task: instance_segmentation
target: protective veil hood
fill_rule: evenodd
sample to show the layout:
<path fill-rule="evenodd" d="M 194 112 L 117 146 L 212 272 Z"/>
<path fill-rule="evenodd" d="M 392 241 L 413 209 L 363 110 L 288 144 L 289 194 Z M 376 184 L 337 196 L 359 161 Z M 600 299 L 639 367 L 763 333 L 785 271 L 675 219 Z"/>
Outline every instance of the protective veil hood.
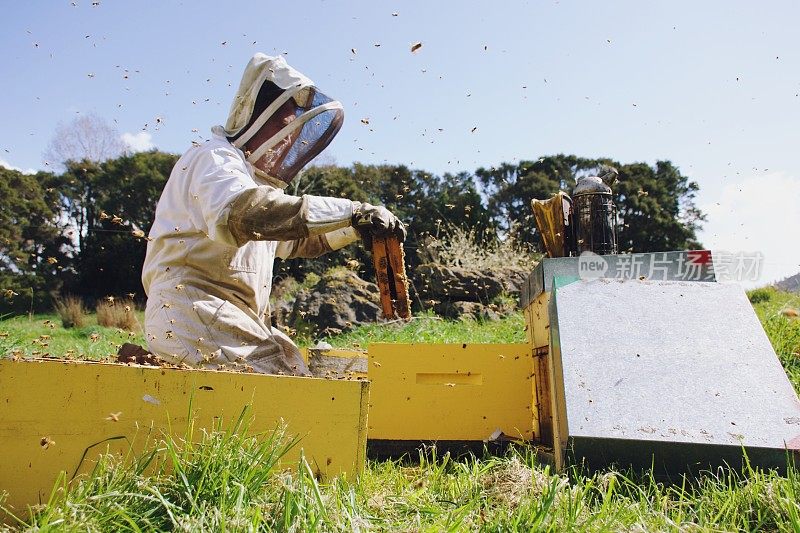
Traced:
<path fill-rule="evenodd" d="M 230 109 L 227 121 L 223 130 L 225 137 L 235 137 L 251 120 L 257 96 L 265 81 L 270 81 L 280 88 L 285 90 L 293 88 L 299 89 L 313 86 L 313 81 L 288 65 L 282 56 L 273 57 L 260 53 L 256 53 L 247 64 L 238 89 Z"/>
<path fill-rule="evenodd" d="M 223 134 L 232 139 L 232 144 L 245 152 L 248 162 L 252 164 L 256 175 L 283 188 L 295 177 L 300 170 L 329 144 L 340 128 L 343 120 L 342 104 L 328 97 L 317 89 L 311 80 L 288 65 L 283 57 L 271 57 L 257 52 L 247 65 L 224 128 L 220 128 Z M 270 97 L 262 97 L 260 92 L 266 89 Z"/>

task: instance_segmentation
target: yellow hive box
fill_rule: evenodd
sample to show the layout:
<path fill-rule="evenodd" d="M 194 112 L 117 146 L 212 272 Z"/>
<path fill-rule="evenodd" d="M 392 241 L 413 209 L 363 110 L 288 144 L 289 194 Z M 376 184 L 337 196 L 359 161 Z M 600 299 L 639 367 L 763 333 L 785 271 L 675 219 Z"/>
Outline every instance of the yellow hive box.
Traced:
<path fill-rule="evenodd" d="M 371 383 L 368 438 L 372 440 L 397 441 L 486 441 L 500 432 L 513 439 L 532 441 L 538 433 L 538 420 L 533 385 L 533 359 L 529 344 L 373 344 L 368 349 L 368 373 Z"/>
<path fill-rule="evenodd" d="M 354 476 L 362 470 L 365 458 L 367 411 L 369 384 L 365 381 L 331 380 L 295 377 L 146 367 L 96 363 L 46 360 L 21 361 L 1 360 L 0 365 L 0 448 L 4 457 L 0 461 L 0 492 L 9 492 L 5 505 L 22 512 L 28 505 L 46 501 L 58 476 L 64 471 L 69 479 L 75 474 L 89 470 L 98 454 L 107 450 L 124 451 L 132 440 L 135 447 L 144 445 L 148 435 L 158 439 L 167 431 L 179 438 L 186 434 L 191 409 L 197 436 L 201 428 L 212 428 L 221 420 L 224 428 L 235 422 L 246 406 L 250 406 L 251 432 L 268 432 L 285 422 L 288 434 L 302 439 L 285 460 L 296 460 L 302 450 L 312 468 L 324 476 L 338 475 Z"/>

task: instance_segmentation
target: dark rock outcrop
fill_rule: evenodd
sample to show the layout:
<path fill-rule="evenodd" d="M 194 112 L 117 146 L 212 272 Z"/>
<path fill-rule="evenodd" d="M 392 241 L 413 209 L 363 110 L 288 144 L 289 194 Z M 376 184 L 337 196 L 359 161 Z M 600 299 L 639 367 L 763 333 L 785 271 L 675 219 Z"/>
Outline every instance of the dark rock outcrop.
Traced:
<path fill-rule="evenodd" d="M 455 267 L 447 267 L 439 264 L 429 263 L 418 266 L 416 271 L 420 296 L 426 307 L 431 307 L 435 313 L 447 318 L 471 318 L 487 320 L 496 320 L 513 312 L 514 306 L 497 302 L 498 296 L 504 295 L 517 300 L 523 284 L 529 273 L 521 270 L 508 269 L 481 271 Z"/>
<path fill-rule="evenodd" d="M 453 319 L 468 318 L 484 320 L 499 320 L 503 315 L 501 308 L 493 304 L 486 305 L 478 302 L 460 301 L 454 302 L 442 302 L 436 303 L 433 307 L 434 312 L 439 315 L 446 318 Z"/>
<path fill-rule="evenodd" d="M 774 284 L 774 286 L 780 290 L 791 292 L 796 292 L 800 293 L 800 273 L 791 276 L 786 278 Z"/>
<path fill-rule="evenodd" d="M 503 283 L 489 273 L 455 267 L 447 267 L 442 265 L 429 263 L 421 265 L 416 270 L 421 285 L 418 289 L 422 298 L 446 301 L 465 301 L 487 303 L 502 293 L 504 289 Z"/>
<path fill-rule="evenodd" d="M 494 271 L 493 274 L 496 278 L 500 280 L 504 287 L 505 294 L 514 299 L 518 300 L 523 285 L 530 275 L 531 271 L 518 269 L 505 269 Z"/>
<path fill-rule="evenodd" d="M 319 282 L 313 288 L 301 290 L 296 297 L 288 323 L 295 329 L 311 329 L 310 333 L 314 336 L 327 336 L 347 331 L 358 325 L 375 322 L 381 317 L 379 292 L 377 286 L 360 278 L 355 272 L 342 268 L 334 268 L 323 274 Z"/>

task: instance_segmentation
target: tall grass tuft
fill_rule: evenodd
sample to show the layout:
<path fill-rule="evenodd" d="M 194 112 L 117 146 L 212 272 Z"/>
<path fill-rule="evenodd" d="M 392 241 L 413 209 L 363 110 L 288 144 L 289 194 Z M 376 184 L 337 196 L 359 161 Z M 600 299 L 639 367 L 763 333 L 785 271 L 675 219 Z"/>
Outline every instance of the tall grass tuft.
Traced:
<path fill-rule="evenodd" d="M 127 331 L 140 331 L 141 327 L 135 315 L 135 305 L 133 301 L 129 299 L 123 300 L 116 299 L 112 297 L 108 297 L 98 302 L 96 309 L 97 322 L 99 326 L 118 328 Z"/>
<path fill-rule="evenodd" d="M 527 244 L 516 240 L 513 236 L 513 231 L 503 239 L 488 239 L 483 237 L 473 229 L 466 229 L 456 226 L 451 226 L 445 232 L 441 239 L 434 239 L 428 243 L 428 251 L 434 261 L 444 265 L 481 271 L 500 270 L 530 270 L 536 265 L 541 257 Z"/>
<path fill-rule="evenodd" d="M 61 319 L 63 328 L 80 328 L 85 325 L 87 316 L 87 311 L 80 297 L 72 295 L 67 295 L 64 297 L 56 300 L 54 306 L 57 313 Z"/>
<path fill-rule="evenodd" d="M 282 432 L 246 437 L 247 425 L 240 420 L 228 430 L 215 429 L 194 440 L 192 428 L 182 440 L 166 439 L 148 452 L 125 460 L 106 454 L 90 475 L 69 486 L 62 481 L 47 504 L 34 508 L 32 518 L 17 525 L 31 531 L 228 531 L 764 531 L 799 531 L 800 523 L 800 478 L 792 465 L 785 476 L 744 466 L 740 470 L 727 468 L 667 484 L 657 480 L 651 473 L 608 470 L 592 473 L 578 469 L 559 475 L 537 462 L 535 455 L 523 447 L 509 450 L 504 456 L 466 456 L 457 459 L 428 447 L 416 460 L 370 462 L 359 479 L 337 478 L 321 484 L 311 464 L 303 457 L 290 469 L 279 461 L 294 443 L 285 441 Z"/>
<path fill-rule="evenodd" d="M 270 523 L 282 523 L 282 518 L 267 509 L 280 507 L 287 491 L 276 479 L 280 474 L 279 463 L 286 453 L 297 444 L 296 440 L 287 438 L 282 427 L 263 434 L 249 435 L 250 422 L 244 410 L 236 422 L 225 430 L 219 422 L 212 431 L 202 431 L 198 437 L 192 421 L 183 438 L 166 437 L 143 453 L 120 457 L 110 453 L 101 456 L 90 473 L 70 484 L 61 479 L 47 504 L 34 508 L 30 520 L 19 520 L 21 528 L 40 531 L 63 528 L 78 531 L 142 531 L 188 530 L 195 531 L 252 530 Z M 301 517 L 291 514 L 292 525 Z"/>

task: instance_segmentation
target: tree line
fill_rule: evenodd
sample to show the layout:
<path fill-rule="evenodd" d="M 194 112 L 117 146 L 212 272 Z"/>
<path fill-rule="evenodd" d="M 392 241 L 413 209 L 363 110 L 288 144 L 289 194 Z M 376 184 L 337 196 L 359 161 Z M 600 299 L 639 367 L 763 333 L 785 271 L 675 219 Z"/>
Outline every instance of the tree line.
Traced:
<path fill-rule="evenodd" d="M 670 162 L 620 164 L 607 158 L 591 159 L 559 154 L 464 172 L 439 175 L 402 165 L 371 165 L 356 163 L 348 167 L 333 165 L 311 166 L 289 186 L 288 193 L 336 196 L 385 205 L 408 224 L 407 259 L 412 267 L 425 259 L 426 239 L 440 237 L 453 227 L 472 229 L 484 240 L 512 238 L 536 251 L 541 246 L 530 207 L 531 198 L 546 199 L 559 190 L 571 191 L 577 177 L 597 171 L 603 165 L 614 165 L 621 174 L 614 191 L 620 216 L 620 250 L 642 252 L 699 247 L 695 234 L 703 218 L 694 201 L 699 187 Z M 140 278 L 148 234 L 158 199 L 178 156 L 154 150 L 112 158 L 100 163 L 87 160 L 65 162 L 63 171 L 26 174 L 0 166 L 0 196 L 3 202 L 0 219 L 0 314 L 48 310 L 58 294 L 76 294 L 90 302 L 108 295 L 134 294 L 137 299 L 144 299 Z M 359 261 L 370 276 L 370 256 L 359 246 L 351 246 L 339 253 L 312 260 L 290 260 L 278 265 L 277 275 L 302 279 L 308 271 L 318 273 L 346 261 Z"/>

